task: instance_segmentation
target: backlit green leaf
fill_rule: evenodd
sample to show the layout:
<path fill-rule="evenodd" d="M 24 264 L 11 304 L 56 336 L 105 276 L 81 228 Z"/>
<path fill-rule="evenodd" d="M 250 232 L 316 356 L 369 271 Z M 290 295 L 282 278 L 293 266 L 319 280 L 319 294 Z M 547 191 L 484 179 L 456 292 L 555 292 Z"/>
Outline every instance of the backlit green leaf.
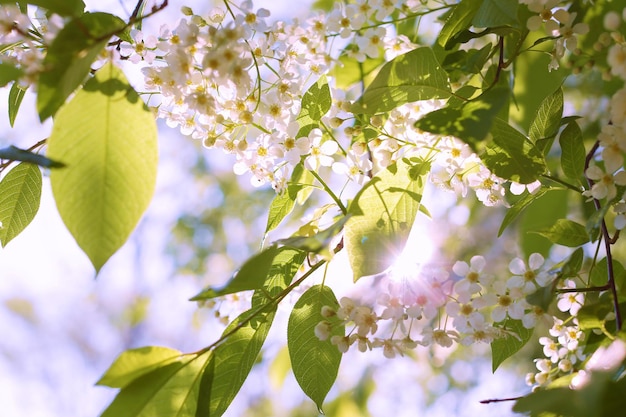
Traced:
<path fill-rule="evenodd" d="M 124 21 L 114 15 L 98 12 L 85 14 L 68 22 L 56 36 L 49 47 L 43 62 L 44 71 L 40 74 L 38 83 L 37 106 L 39 116 L 42 121 L 55 114 L 65 101 L 86 79 L 91 69 L 91 65 L 101 51 L 106 45 L 112 34 L 123 29 L 125 25 Z"/>
<path fill-rule="evenodd" d="M 447 49 L 454 45 L 454 40 L 456 36 L 470 27 L 475 15 L 480 7 L 482 2 L 481 0 L 462 0 L 457 4 L 456 4 L 446 20 L 437 40 L 437 43 Z"/>
<path fill-rule="evenodd" d="M 304 169 L 302 164 L 297 164 L 294 170 L 290 181 L 286 190 L 276 196 L 273 200 L 270 206 L 265 234 L 276 228 L 282 221 L 293 209 L 300 191 L 306 186 L 299 182 L 302 176 Z"/>
<path fill-rule="evenodd" d="M 85 5 L 82 0 L 0 0 L 0 4 L 11 4 L 15 5 L 17 3 L 21 6 L 25 7 L 29 4 L 42 7 L 53 13 L 63 16 L 80 16 L 83 12 Z"/>
<path fill-rule="evenodd" d="M 432 49 L 425 47 L 421 47 L 401 55 L 386 63 L 381 69 L 372 83 L 368 86 L 363 94 L 354 104 L 352 108 L 353 113 L 373 114 L 393 109 L 405 103 L 435 98 L 446 98 L 450 96 L 451 92 L 446 73 L 438 62 Z"/>
<path fill-rule="evenodd" d="M 329 306 L 336 310 L 339 305 L 331 289 L 326 286 L 316 285 L 307 290 L 296 303 L 289 318 L 287 333 L 289 352 L 293 371 L 296 379 L 305 394 L 314 401 L 320 412 L 325 398 L 336 379 L 342 355 L 338 348 L 328 340 L 322 341 L 315 335 L 314 330 L 320 321 L 327 320 L 321 314 L 322 307 Z M 345 329 L 336 317 L 331 323 L 332 327 L 332 335 L 344 336 Z"/>
<path fill-rule="evenodd" d="M 312 129 L 318 126 L 318 123 L 325 114 L 330 110 L 332 103 L 330 92 L 326 77 L 322 76 L 319 80 L 310 87 L 304 95 L 302 99 L 301 110 L 297 118 L 300 128 L 297 137 L 307 136 Z"/>
<path fill-rule="evenodd" d="M 575 247 L 583 245 L 588 242 L 590 239 L 585 226 L 567 219 L 558 219 L 554 225 L 546 229 L 536 231 L 535 233 L 539 234 L 547 238 L 553 243 L 571 247 Z"/>
<path fill-rule="evenodd" d="M 540 175 L 546 171 L 544 156 L 525 136 L 505 122 L 500 119 L 496 118 L 491 128 L 491 134 L 493 138 L 493 143 L 489 144 L 486 149 L 480 156 L 484 163 L 493 173 L 502 178 L 524 184 L 531 183 L 538 179 Z"/>
<path fill-rule="evenodd" d="M 501 327 L 506 331 L 513 333 L 503 338 L 497 338 L 491 343 L 492 357 L 492 371 L 495 372 L 500 365 L 500 364 L 520 350 L 531 338 L 533 331 L 534 330 L 525 328 L 520 320 L 507 319 Z"/>
<path fill-rule="evenodd" d="M 53 194 L 61 217 L 81 248 L 88 255 L 97 272 L 127 239 L 150 202 L 155 186 L 158 154 L 156 124 L 152 114 L 131 87 L 121 71 L 109 63 L 99 70 L 96 74 L 57 115 L 48 143 L 48 158 L 66 163 L 66 168 L 52 171 L 50 175 Z"/>
<path fill-rule="evenodd" d="M 458 107 L 447 107 L 431 112 L 416 122 L 415 126 L 419 129 L 438 134 L 455 136 L 467 143 L 477 152 L 480 143 L 486 139 L 498 114 L 508 100 L 508 89 L 503 87 L 496 87 L 481 96 Z"/>
<path fill-rule="evenodd" d="M 346 89 L 365 79 L 384 63 L 386 62 L 383 55 L 378 58 L 369 58 L 363 62 L 359 62 L 354 58 L 346 55 L 342 55 L 338 58 L 341 64 L 333 67 L 329 75 L 333 77 L 337 88 Z"/>
<path fill-rule="evenodd" d="M 9 93 L 8 108 L 8 113 L 10 126 L 13 128 L 17 114 L 20 107 L 25 94 L 26 90 L 17 84 L 19 83 L 14 83 L 11 88 Z"/>
<path fill-rule="evenodd" d="M 213 356 L 202 377 L 200 384 L 200 393 L 204 400 L 198 404 L 197 412 L 190 416 L 221 416 L 226 410 L 240 389 L 251 370 L 255 362 L 270 329 L 275 312 L 275 308 L 260 315 L 253 320 L 247 321 L 244 325 L 239 324 L 250 315 L 250 311 L 243 313 L 228 326 L 224 333 L 228 332 L 237 326 L 242 326 L 214 350 Z"/>
<path fill-rule="evenodd" d="M 199 392 L 201 377 L 212 355 L 211 350 L 198 355 L 192 354 L 180 356 L 176 360 L 164 362 L 159 366 L 140 376 L 125 385 L 101 416 L 102 417 L 172 417 L 195 416 L 200 396 Z"/>
<path fill-rule="evenodd" d="M 42 175 L 38 166 L 30 163 L 20 163 L 9 171 L 0 182 L 0 242 L 3 247 L 7 245 L 10 241 L 18 235 L 28 226 L 35 216 L 39 208 L 42 188 Z"/>
<path fill-rule="evenodd" d="M 330 245 L 334 238 L 339 234 L 346 223 L 349 217 L 347 216 L 342 218 L 331 226 L 310 236 L 295 236 L 288 238 L 278 240 L 276 243 L 286 246 L 300 249 L 308 253 L 333 255 L 329 252 L 334 248 L 330 248 Z"/>
<path fill-rule="evenodd" d="M 561 166 L 566 177 L 574 181 L 576 185 L 581 185 L 585 166 L 586 152 L 583 140 L 582 132 L 576 121 L 571 121 L 565 128 L 559 137 L 559 144 L 561 148 Z"/>
<path fill-rule="evenodd" d="M 103 385 L 115 388 L 123 388 L 134 380 L 156 369 L 179 360 L 182 355 L 180 351 L 164 347 L 151 346 L 127 350 L 120 355 L 96 384 Z"/>
<path fill-rule="evenodd" d="M 473 26 L 483 28 L 506 25 L 515 27 L 520 25 L 517 16 L 518 0 L 483 0 L 472 21 Z"/>
<path fill-rule="evenodd" d="M 553 139 L 557 132 L 560 126 L 561 119 L 563 112 L 563 93 L 560 87 L 555 92 L 544 99 L 538 109 L 537 115 L 531 124 L 529 131 L 529 138 L 537 145 L 539 140 Z M 548 145 L 552 141 L 548 141 L 540 150 L 546 152 L 550 151 Z"/>
<path fill-rule="evenodd" d="M 270 276 L 278 271 L 297 269 L 301 265 L 304 260 L 304 253 L 297 249 L 285 247 L 279 248 L 275 245 L 273 245 L 248 259 L 227 284 L 218 288 L 209 287 L 198 294 L 191 299 L 192 301 L 203 300 L 207 300 L 216 297 L 248 290 L 252 290 L 262 288 Z"/>
<path fill-rule="evenodd" d="M 365 185 L 350 204 L 348 211 L 351 216 L 344 229 L 344 243 L 347 250 L 355 281 L 363 276 L 377 274 L 387 269 L 402 252 L 420 205 L 425 182 L 424 173 L 429 169 L 420 169 L 420 165 L 410 165 L 406 160 L 401 160 L 380 172 Z"/>
<path fill-rule="evenodd" d="M 511 206 L 507 211 L 498 232 L 498 237 L 501 236 L 504 231 L 529 205 L 549 191 L 549 188 L 541 188 L 533 194 L 528 193 L 522 197 Z"/>
<path fill-rule="evenodd" d="M 0 62 L 0 87 L 4 87 L 9 83 L 13 81 L 18 80 L 22 74 L 22 70 L 16 67 L 11 64 L 4 62 Z"/>

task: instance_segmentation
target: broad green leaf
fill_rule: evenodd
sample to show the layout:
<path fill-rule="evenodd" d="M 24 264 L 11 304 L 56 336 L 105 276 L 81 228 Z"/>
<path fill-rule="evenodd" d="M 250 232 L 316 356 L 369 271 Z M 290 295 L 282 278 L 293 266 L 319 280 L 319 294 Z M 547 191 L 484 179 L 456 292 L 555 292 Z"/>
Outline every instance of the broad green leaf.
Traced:
<path fill-rule="evenodd" d="M 493 173 L 502 178 L 524 184 L 534 182 L 542 174 L 546 171 L 544 156 L 525 136 L 505 122 L 500 119 L 496 118 L 491 128 L 491 134 L 493 138 L 493 143 L 487 146 L 487 148 L 480 156 L 484 163 Z"/>
<path fill-rule="evenodd" d="M 211 350 L 200 354 L 192 354 L 184 355 L 172 361 L 164 361 L 161 365 L 138 377 L 125 385 L 101 416 L 102 417 L 174 417 L 195 416 L 198 406 L 198 402 L 204 400 L 200 393 L 200 383 L 202 374 L 213 356 Z"/>
<path fill-rule="evenodd" d="M 529 129 L 529 138 L 544 154 L 548 153 L 560 126 L 563 112 L 563 95 L 562 88 L 559 87 L 554 93 L 545 98 L 539 107 L 536 118 L 532 122 Z"/>
<path fill-rule="evenodd" d="M 38 166 L 30 163 L 20 163 L 9 171 L 0 182 L 0 244 L 4 247 L 14 238 L 18 235 L 28 226 L 35 216 L 39 208 L 42 188 L 42 175 Z"/>
<path fill-rule="evenodd" d="M 84 2 L 81 0 L 0 0 L 0 4 L 11 4 L 15 5 L 17 2 L 22 8 L 29 4 L 35 5 L 46 9 L 51 12 L 64 16 L 79 16 L 83 13 L 85 6 Z"/>
<path fill-rule="evenodd" d="M 378 58 L 369 58 L 362 63 L 353 58 L 346 55 L 341 55 L 339 58 L 340 65 L 333 66 L 333 67 L 329 75 L 333 77 L 336 87 L 342 89 L 347 89 L 356 83 L 364 80 L 383 64 L 387 62 L 382 55 Z"/>
<path fill-rule="evenodd" d="M 507 319 L 502 326 L 502 328 L 513 333 L 513 334 L 505 337 L 496 339 L 491 343 L 492 357 L 492 372 L 496 371 L 500 364 L 520 350 L 530 339 L 533 333 L 533 329 L 529 329 L 525 328 L 520 320 Z"/>
<path fill-rule="evenodd" d="M 297 137 L 307 136 L 312 129 L 318 126 L 318 123 L 325 114 L 330 110 L 332 103 L 330 92 L 326 77 L 323 76 L 309 88 L 302 98 L 301 109 L 300 113 L 297 118 L 300 128 Z"/>
<path fill-rule="evenodd" d="M 108 63 L 57 114 L 48 143 L 48 157 L 66 164 L 66 168 L 52 171 L 50 175 L 53 194 L 61 217 L 81 248 L 88 255 L 97 272 L 127 239 L 149 204 L 155 187 L 158 155 L 156 123 L 152 114 L 129 84 L 121 70 Z"/>
<path fill-rule="evenodd" d="M 335 345 L 331 344 L 329 340 L 322 341 L 315 335 L 314 330 L 321 321 L 327 320 L 321 314 L 322 307 L 329 306 L 337 309 L 339 305 L 335 296 L 330 288 L 320 285 L 315 285 L 306 291 L 295 304 L 290 316 L 287 329 L 288 347 L 293 371 L 296 379 L 305 394 L 315 402 L 320 412 L 325 398 L 336 379 L 342 355 Z M 335 318 L 332 329 L 332 335 L 344 336 L 345 328 Z"/>
<path fill-rule="evenodd" d="M 196 413 L 189 416 L 204 416 L 219 417 L 225 412 L 240 389 L 254 365 L 271 326 L 274 317 L 276 306 L 258 315 L 252 320 L 247 320 L 251 313 L 250 311 L 244 312 L 229 325 L 224 332 L 225 335 L 237 327 L 240 327 L 214 350 L 212 358 L 202 377 L 200 385 L 200 394 L 203 399 L 198 405 Z"/>
<path fill-rule="evenodd" d="M 446 107 L 429 113 L 415 123 L 416 128 L 437 134 L 455 136 L 462 140 L 472 147 L 474 151 L 478 151 L 480 143 L 486 139 L 499 112 L 508 100 L 508 89 L 501 87 L 496 87 L 473 100 L 469 101 L 458 107 Z"/>
<path fill-rule="evenodd" d="M 485 28 L 499 26 L 507 26 L 505 25 L 516 27 L 520 25 L 517 16 L 518 0 L 483 0 L 472 21 L 473 26 L 481 28 Z"/>
<path fill-rule="evenodd" d="M 87 13 L 68 22 L 57 35 L 49 47 L 43 62 L 44 70 L 40 75 L 38 83 L 37 106 L 39 116 L 42 121 L 55 114 L 68 98 L 88 77 L 92 63 L 105 46 L 112 35 L 126 27 L 124 21 L 114 15 L 98 12 L 96 13 Z"/>
<path fill-rule="evenodd" d="M 291 282 L 297 271 L 304 260 L 304 254 L 292 250 L 282 252 L 280 256 L 284 260 L 274 265 L 262 288 L 255 291 L 252 300 L 252 308 L 238 317 L 224 330 L 223 337 L 229 335 L 214 351 L 213 357 L 202 378 L 200 390 L 204 400 L 198 404 L 197 416 L 208 416 L 215 417 L 220 416 L 225 412 L 246 379 L 254 364 L 270 329 L 277 307 L 274 299 L 280 295 Z"/>
<path fill-rule="evenodd" d="M 181 358 L 182 354 L 180 351 L 164 347 L 152 346 L 126 350 L 118 357 L 102 377 L 96 384 L 107 386 L 114 388 L 123 388 L 133 381 L 142 376 L 164 366 L 177 361 Z"/>
<path fill-rule="evenodd" d="M 26 90 L 20 87 L 18 83 L 13 83 L 9 93 L 8 104 L 8 113 L 10 126 L 13 128 L 17 114 L 20 107 L 23 99 L 25 95 Z"/>
<path fill-rule="evenodd" d="M 479 49 L 459 50 L 446 55 L 442 63 L 443 67 L 449 74 L 456 70 L 459 78 L 465 77 L 469 74 L 477 74 L 482 71 L 491 53 L 492 45 L 488 44 Z M 458 96 L 459 92 L 458 91 L 454 93 Z"/>
<path fill-rule="evenodd" d="M 450 49 L 455 44 L 454 39 L 461 33 L 470 27 L 475 15 L 480 7 L 482 2 L 481 0 L 462 0 L 456 5 L 455 5 L 445 22 L 437 39 L 437 43 L 446 49 Z"/>
<path fill-rule="evenodd" d="M 549 188 L 540 188 L 536 193 L 532 194 L 527 194 L 522 197 L 511 206 L 507 211 L 498 232 L 498 237 L 501 236 L 505 229 L 531 204 L 550 190 Z"/>
<path fill-rule="evenodd" d="M 248 290 L 254 290 L 262 288 L 269 277 L 278 269 L 285 268 L 290 269 L 295 267 L 296 269 L 301 265 L 304 260 L 304 253 L 297 249 L 285 247 L 279 248 L 274 244 L 248 259 L 236 273 L 228 283 L 218 288 L 209 287 L 198 294 L 191 299 L 192 301 L 205 300 L 225 295 Z"/>
<path fill-rule="evenodd" d="M 348 212 L 351 216 L 344 228 L 344 241 L 355 281 L 363 276 L 377 274 L 387 269 L 402 252 L 420 205 L 425 182 L 424 176 L 428 169 L 422 169 L 417 165 L 409 165 L 406 160 L 401 160 L 380 172 L 365 185 L 350 204 Z"/>
<path fill-rule="evenodd" d="M 26 162 L 48 168 L 60 168 L 66 166 L 62 162 L 54 161 L 42 155 L 26 150 L 20 149 L 12 145 L 8 147 L 0 149 L 0 159 L 5 159 L 5 160 Z"/>
<path fill-rule="evenodd" d="M 536 231 L 535 233 L 539 234 L 547 238 L 553 243 L 571 247 L 575 247 L 583 245 L 590 240 L 585 226 L 567 219 L 558 219 L 555 224 L 548 228 Z"/>
<path fill-rule="evenodd" d="M 528 303 L 532 305 L 540 307 L 544 311 L 548 311 L 548 309 L 555 297 L 555 288 L 552 284 L 544 287 L 541 287 L 534 292 L 526 296 L 525 298 Z"/>
<path fill-rule="evenodd" d="M 9 83 L 18 80 L 22 74 L 22 70 L 8 63 L 0 62 L 0 87 L 4 87 Z"/>
<path fill-rule="evenodd" d="M 362 96 L 352 105 L 352 113 L 373 114 L 390 110 L 408 102 L 437 98 L 446 98 L 450 96 L 451 92 L 446 73 L 437 60 L 433 50 L 428 47 L 421 47 L 401 55 L 386 63 L 381 69 L 373 81 L 366 89 Z"/>
<path fill-rule="evenodd" d="M 596 301 L 592 303 L 587 301 L 580 309 L 577 314 L 577 319 L 581 330 L 600 329 L 604 328 L 607 316 L 614 311 L 613 301 L 605 297 L 605 299 Z"/>
<path fill-rule="evenodd" d="M 565 128 L 559 137 L 559 144 L 561 148 L 561 167 L 566 177 L 574 181 L 578 185 L 582 185 L 581 180 L 583 176 L 585 166 L 586 152 L 583 140 L 582 132 L 576 121 L 571 121 Z"/>
<path fill-rule="evenodd" d="M 579 273 L 582 267 L 584 259 L 584 253 L 583 249 L 579 247 L 573 252 L 564 264 L 560 271 L 558 275 L 559 279 L 563 279 L 577 276 Z"/>

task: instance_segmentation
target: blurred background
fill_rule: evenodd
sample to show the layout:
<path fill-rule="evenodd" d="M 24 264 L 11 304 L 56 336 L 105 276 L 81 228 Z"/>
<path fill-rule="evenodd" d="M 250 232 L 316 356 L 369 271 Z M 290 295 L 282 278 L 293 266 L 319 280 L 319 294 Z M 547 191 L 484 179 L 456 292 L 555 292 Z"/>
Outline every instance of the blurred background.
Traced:
<path fill-rule="evenodd" d="M 159 131 L 160 161 L 156 193 L 150 207 L 128 242 L 112 257 L 97 277 L 87 257 L 81 252 L 58 216 L 45 173 L 41 208 L 29 227 L 0 251 L 0 402 L 3 416 L 55 417 L 60 416 L 90 417 L 99 415 L 116 394 L 115 390 L 94 385 L 118 355 L 129 348 L 158 344 L 191 353 L 217 340 L 224 326 L 213 310 L 202 308 L 187 300 L 206 286 L 224 283 L 238 266 L 260 246 L 273 189 L 250 187 L 248 178 L 232 174 L 232 160 L 218 151 L 207 151 L 196 142 L 163 125 Z M 526 394 L 523 376 L 529 368 L 509 362 L 492 375 L 488 345 L 459 349 L 417 349 L 413 356 L 388 360 L 379 352 L 363 354 L 353 351 L 344 356 L 338 379 L 327 400 L 327 416 L 394 416 L 511 415 L 511 403 L 483 405 L 478 401 Z M 227 416 L 317 416 L 316 406 L 301 393 L 291 373 L 285 344 L 286 322 L 290 308 L 282 306 L 260 361 L 228 412 Z M 411 243 L 431 253 L 434 262 L 445 258 L 438 248 L 446 247 L 458 253 L 486 250 L 489 239 L 481 240 L 481 232 L 490 235 L 499 225 L 502 217 L 485 215 L 471 205 L 454 207 L 456 200 L 429 187 L 424 201 L 434 216 L 433 221 L 419 220 Z M 49 135 L 50 123 L 40 124 L 35 111 L 34 96 L 29 93 L 25 98 L 13 129 L 5 116 L 0 117 L 0 148 L 11 145 L 26 148 Z M 288 19 L 309 14 L 310 2 L 257 1 L 254 6 L 270 8 L 274 19 Z M 88 10 L 108 11 L 126 18 L 134 8 L 134 0 L 86 1 Z M 172 2 L 167 9 L 145 23 L 145 30 L 157 33 L 160 22 L 175 22 L 180 16 L 180 2 Z M 351 283 L 351 274 L 341 270 L 343 261 L 338 258 L 331 286 Z M 469 216 L 484 228 L 470 236 L 464 226 Z M 7 115 L 8 88 L 0 90 L 0 115 Z M 207 2 L 186 2 L 199 14 L 213 7 Z M 229 315 L 229 304 L 223 304 L 219 314 Z M 242 306 L 231 300 L 234 312 Z"/>

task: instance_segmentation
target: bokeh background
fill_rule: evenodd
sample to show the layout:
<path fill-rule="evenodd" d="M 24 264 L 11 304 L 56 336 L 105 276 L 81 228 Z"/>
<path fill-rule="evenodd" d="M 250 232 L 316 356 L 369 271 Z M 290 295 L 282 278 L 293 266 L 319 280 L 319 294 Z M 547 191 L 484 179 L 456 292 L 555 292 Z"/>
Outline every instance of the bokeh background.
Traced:
<path fill-rule="evenodd" d="M 91 417 L 99 415 L 113 398 L 116 390 L 94 385 L 121 351 L 147 345 L 160 345 L 190 352 L 208 345 L 218 337 L 224 327 L 212 309 L 202 308 L 187 300 L 206 286 L 225 282 L 239 265 L 260 246 L 273 189 L 252 189 L 247 178 L 232 174 L 232 160 L 220 153 L 208 151 L 198 143 L 163 125 L 159 131 L 160 161 L 156 193 L 148 211 L 129 240 L 97 275 L 59 218 L 46 176 L 40 210 L 30 227 L 0 251 L 0 415 L 10 417 Z M 327 416 L 397 416 L 512 415 L 509 403 L 482 405 L 479 400 L 526 394 L 523 375 L 528 366 L 509 363 L 493 375 L 487 345 L 455 350 L 416 350 L 414 356 L 387 360 L 378 352 L 367 354 L 349 352 L 343 360 L 338 381 L 328 397 Z M 282 306 L 259 363 L 226 415 L 231 416 L 316 416 L 315 406 L 301 393 L 291 373 L 285 345 L 286 321 L 290 307 Z M 472 206 L 455 207 L 451 198 L 430 188 L 424 200 L 435 218 L 431 221 L 420 220 L 411 239 L 414 249 L 440 262 L 439 248 L 455 236 L 469 239 L 463 223 L 474 213 Z M 11 145 L 26 148 L 49 135 L 50 123 L 40 124 L 35 111 L 34 96 L 27 93 L 13 129 L 5 116 L 0 118 L 0 147 Z M 307 16 L 311 1 L 256 1 L 255 6 L 269 8 L 275 20 Z M 107 11 L 126 18 L 133 9 L 134 0 L 86 1 L 88 10 Z M 167 9 L 145 23 L 145 30 L 158 33 L 159 24 L 178 20 L 182 3 L 174 0 Z M 347 264 L 337 259 L 330 284 L 340 292 L 349 290 L 351 274 L 342 269 Z M 8 89 L 0 89 L 0 115 L 7 114 Z M 204 1 L 187 1 L 197 14 L 213 7 Z M 219 309 L 222 316 L 243 306 L 233 300 Z M 484 230 L 499 226 L 497 215 L 484 221 Z M 140 83 L 134 68 L 126 68 L 132 82 Z M 480 247 L 480 233 L 465 245 Z M 368 281 L 357 290 L 368 291 Z"/>

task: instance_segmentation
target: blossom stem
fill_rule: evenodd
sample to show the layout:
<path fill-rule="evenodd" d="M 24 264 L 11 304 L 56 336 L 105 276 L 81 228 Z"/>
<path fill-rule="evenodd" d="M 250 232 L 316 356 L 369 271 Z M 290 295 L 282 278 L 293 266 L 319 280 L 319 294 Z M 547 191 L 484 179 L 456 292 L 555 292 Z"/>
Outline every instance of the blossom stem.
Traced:
<path fill-rule="evenodd" d="M 579 193 L 583 192 L 580 188 L 573 185 L 556 177 L 550 175 L 542 174 L 541 177 L 545 178 L 562 185 L 570 189 Z"/>
<path fill-rule="evenodd" d="M 607 284 L 603 286 L 599 286 L 584 288 L 574 288 L 556 289 L 555 292 L 559 294 L 570 293 L 574 293 L 595 292 L 599 292 L 608 290 L 611 288 L 609 284 Z"/>
<path fill-rule="evenodd" d="M 616 331 L 619 332 L 622 327 L 622 320 L 619 303 L 615 278 L 615 274 L 613 266 L 612 251 L 611 252 L 612 239 L 609 233 L 604 217 L 601 222 L 601 227 L 602 239 L 604 243 L 606 255 L 607 273 L 607 285 L 611 292 L 613 300 L 613 307 L 616 318 Z M 588 153 L 585 160 L 585 173 L 587 170 L 595 153 L 599 147 L 600 142 L 596 141 Z M 594 198 L 593 201 L 595 208 L 599 212 L 602 208 L 599 200 Z M 590 190 L 593 186 L 593 182 L 586 174 L 585 176 Z"/>
<path fill-rule="evenodd" d="M 309 170 L 314 177 L 320 182 L 324 189 L 335 202 L 338 206 L 342 212 L 342 214 L 346 215 L 347 213 L 347 209 L 343 204 L 339 198 L 337 196 L 328 186 L 319 175 L 318 173 L 313 170 Z"/>

